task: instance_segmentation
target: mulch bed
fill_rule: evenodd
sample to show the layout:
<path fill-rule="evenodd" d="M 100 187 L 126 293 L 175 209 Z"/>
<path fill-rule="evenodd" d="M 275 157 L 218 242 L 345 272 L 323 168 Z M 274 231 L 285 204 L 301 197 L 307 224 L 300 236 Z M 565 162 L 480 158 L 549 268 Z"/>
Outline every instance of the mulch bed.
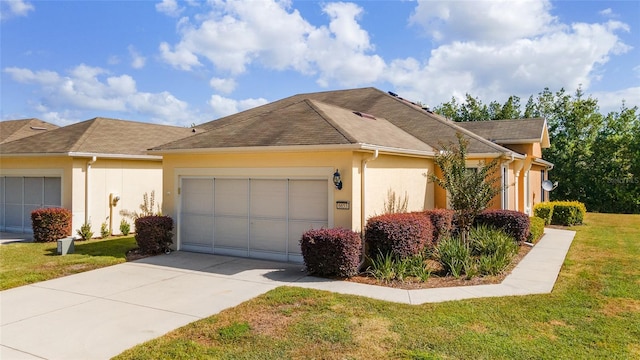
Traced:
<path fill-rule="evenodd" d="M 417 279 L 406 279 L 403 282 L 395 280 L 390 282 L 384 281 L 380 281 L 371 276 L 365 274 L 361 274 L 344 280 L 358 283 L 410 290 L 417 289 L 423 289 L 447 287 L 468 286 L 475 285 L 496 284 L 501 283 L 511 272 L 516 266 L 528 253 L 532 247 L 526 244 L 519 246 L 519 251 L 510 264 L 502 274 L 494 276 L 479 276 L 469 279 L 463 277 L 457 278 L 450 276 L 438 275 L 437 262 L 433 262 L 434 271 L 426 282 L 422 282 Z"/>

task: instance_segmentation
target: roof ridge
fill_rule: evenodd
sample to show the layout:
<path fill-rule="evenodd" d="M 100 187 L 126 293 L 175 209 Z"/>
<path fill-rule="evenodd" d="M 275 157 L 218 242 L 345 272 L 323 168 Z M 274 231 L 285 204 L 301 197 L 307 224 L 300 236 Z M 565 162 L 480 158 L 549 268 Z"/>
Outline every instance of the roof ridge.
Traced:
<path fill-rule="evenodd" d="M 104 118 L 96 117 L 76 124 L 90 123 L 87 128 L 83 131 L 81 136 L 76 140 L 70 148 L 71 151 L 77 151 L 77 149 L 81 148 L 84 143 L 89 140 L 90 136 L 89 135 L 93 133 L 96 129 L 98 121 Z"/>
<path fill-rule="evenodd" d="M 358 141 L 350 134 L 346 130 L 340 126 L 334 121 L 323 111 L 317 107 L 316 102 L 325 105 L 330 106 L 348 111 L 352 111 L 352 110 L 344 108 L 330 104 L 320 101 L 307 98 L 302 100 L 311 107 L 312 111 L 313 110 L 323 119 L 330 125 L 342 136 L 351 143 L 357 143 Z"/>

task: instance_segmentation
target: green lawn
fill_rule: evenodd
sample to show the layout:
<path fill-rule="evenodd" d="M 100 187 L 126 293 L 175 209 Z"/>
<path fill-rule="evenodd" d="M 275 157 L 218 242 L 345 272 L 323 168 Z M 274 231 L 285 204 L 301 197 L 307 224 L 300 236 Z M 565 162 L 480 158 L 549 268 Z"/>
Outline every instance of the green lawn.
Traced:
<path fill-rule="evenodd" d="M 380 358 L 421 359 L 640 359 L 640 215 L 587 214 L 585 225 L 574 228 L 577 233 L 553 292 L 547 295 L 479 299 L 412 306 L 306 289 L 282 287 L 212 317 L 193 323 L 159 338 L 137 346 L 119 355 L 117 359 L 373 359 Z"/>
<path fill-rule="evenodd" d="M 3 290 L 63 276 L 121 263 L 126 261 L 126 252 L 137 247 L 134 237 L 121 237 L 102 240 L 75 241 L 75 253 L 62 256 L 57 255 L 57 243 L 13 243 L 0 245 L 0 290 Z"/>

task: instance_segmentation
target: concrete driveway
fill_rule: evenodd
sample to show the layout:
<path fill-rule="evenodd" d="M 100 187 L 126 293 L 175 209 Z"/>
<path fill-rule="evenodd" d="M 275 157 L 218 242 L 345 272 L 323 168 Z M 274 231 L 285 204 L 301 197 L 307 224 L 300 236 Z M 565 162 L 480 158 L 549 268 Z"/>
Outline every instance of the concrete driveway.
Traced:
<path fill-rule="evenodd" d="M 176 328 L 220 312 L 284 284 L 295 282 L 306 276 L 301 265 L 183 252 L 175 252 L 169 255 L 163 255 L 95 270 L 0 292 L 1 325 L 0 330 L 0 359 L 108 359 L 135 345 L 162 335 Z"/>
<path fill-rule="evenodd" d="M 302 265 L 184 252 L 176 252 L 33 284 L 0 292 L 0 359 L 108 359 L 135 345 L 162 335 L 176 328 L 235 306 L 282 285 L 288 285 L 362 296 L 396 303 L 419 304 L 475 298 L 509 296 L 551 293 L 564 260 L 576 232 L 546 228 L 544 237 L 500 284 L 407 290 L 306 276 Z"/>

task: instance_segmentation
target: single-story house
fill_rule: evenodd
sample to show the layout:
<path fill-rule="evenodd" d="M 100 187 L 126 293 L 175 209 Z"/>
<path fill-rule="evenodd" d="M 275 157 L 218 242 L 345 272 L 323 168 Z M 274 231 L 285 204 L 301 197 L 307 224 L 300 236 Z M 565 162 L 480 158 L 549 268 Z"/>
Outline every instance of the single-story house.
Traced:
<path fill-rule="evenodd" d="M 119 234 L 120 210 L 138 211 L 145 193 L 155 192 L 157 204 L 162 202 L 162 156 L 148 154 L 147 149 L 165 143 L 193 135 L 195 129 L 102 118 L 96 118 L 63 127 L 59 127 L 34 119 L 0 122 L 3 141 L 0 145 L 0 231 L 32 233 L 30 214 L 34 209 L 44 207 L 63 207 L 72 211 L 72 228 L 74 232 L 85 223 L 91 223 L 94 234 L 99 236 L 102 222 L 109 224 L 112 233 Z"/>
<path fill-rule="evenodd" d="M 176 249 L 298 262 L 302 261 L 299 243 L 300 235 L 309 228 L 341 227 L 361 232 L 370 216 L 382 213 L 389 191 L 408 199 L 408 211 L 447 207 L 447 193 L 428 180 L 428 175 L 435 172 L 434 157 L 444 143 L 456 143 L 456 134 L 461 133 L 468 141 L 468 165 L 471 169 L 490 159 L 500 157 L 503 190 L 493 203 L 493 207 L 530 212 L 534 201 L 540 201 L 545 197 L 540 181 L 552 165 L 541 159 L 541 149 L 550 145 L 544 119 L 483 122 L 478 128 L 453 122 L 396 95 L 372 88 L 300 94 L 200 125 L 198 134 L 154 147 L 148 153 L 163 158 L 163 213 L 176 219 Z"/>

